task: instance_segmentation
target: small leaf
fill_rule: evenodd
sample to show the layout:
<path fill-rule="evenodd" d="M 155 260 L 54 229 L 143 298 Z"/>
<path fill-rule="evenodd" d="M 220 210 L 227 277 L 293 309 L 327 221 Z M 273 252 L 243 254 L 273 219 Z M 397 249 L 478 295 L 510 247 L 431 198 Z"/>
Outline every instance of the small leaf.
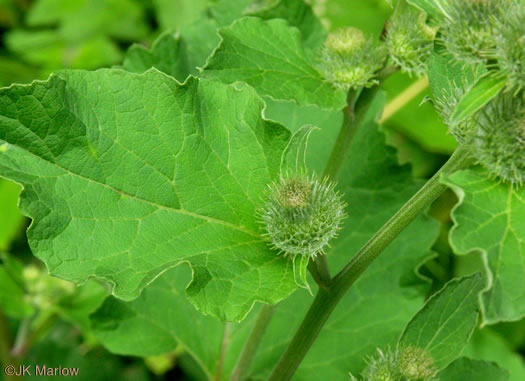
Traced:
<path fill-rule="evenodd" d="M 203 72 L 204 77 L 216 79 L 228 83 L 239 81 L 245 81 L 256 89 L 260 94 L 283 100 L 294 100 L 302 105 L 315 104 L 323 108 L 332 109 L 342 109 L 346 103 L 346 93 L 341 89 L 337 89 L 323 78 L 319 72 L 312 66 L 311 61 L 306 55 L 300 32 L 297 28 L 291 27 L 285 20 L 277 19 L 266 21 L 253 17 L 247 17 L 238 20 L 229 27 L 220 30 L 220 34 L 223 40 L 208 62 Z"/>
<path fill-rule="evenodd" d="M 507 381 L 509 378 L 509 373 L 505 370 L 501 368 L 495 363 L 477 360 L 473 360 L 465 357 L 463 357 L 454 361 L 446 368 L 438 374 L 439 380 L 444 381 L 474 380 L 477 381 Z"/>
<path fill-rule="evenodd" d="M 425 350 L 434 360 L 434 364 L 438 369 L 442 369 L 459 356 L 466 345 L 476 326 L 479 311 L 478 306 L 478 295 L 486 283 L 479 273 L 472 276 L 452 280 L 441 290 L 430 298 L 423 308 L 415 315 L 413 319 L 409 322 L 399 340 L 399 346 L 404 347 L 413 346 Z"/>
<path fill-rule="evenodd" d="M 502 78 L 491 76 L 487 76 L 482 78 L 462 97 L 450 118 L 451 124 L 455 125 L 463 121 L 487 104 L 492 99 L 506 86 L 506 78 Z"/>
<path fill-rule="evenodd" d="M 127 52 L 123 64 L 123 69 L 136 73 L 142 73 L 153 67 L 173 77 L 182 83 L 192 71 L 187 65 L 184 48 L 180 37 L 174 33 L 168 32 L 159 36 L 150 49 L 145 48 L 143 45 L 137 44 L 132 45 Z"/>
<path fill-rule="evenodd" d="M 270 6 L 258 9 L 252 13 L 248 13 L 248 15 L 258 17 L 266 20 L 279 18 L 287 20 L 291 26 L 295 26 L 301 31 L 306 47 L 314 51 L 319 49 L 323 44 L 327 34 L 319 19 L 315 16 L 310 5 L 303 0 L 280 0 L 270 3 Z"/>

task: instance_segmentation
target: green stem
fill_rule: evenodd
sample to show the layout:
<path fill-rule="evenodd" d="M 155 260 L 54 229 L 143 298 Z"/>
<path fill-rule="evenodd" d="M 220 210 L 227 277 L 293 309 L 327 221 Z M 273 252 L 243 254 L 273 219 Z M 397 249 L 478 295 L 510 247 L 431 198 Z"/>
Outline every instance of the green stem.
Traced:
<path fill-rule="evenodd" d="M 321 287 L 327 287 L 331 281 L 331 277 L 326 256 L 327 255 L 319 255 L 314 261 L 315 271 L 318 276 L 319 276 L 319 280 L 318 282 Z"/>
<path fill-rule="evenodd" d="M 359 127 L 367 113 L 380 88 L 379 84 L 369 88 L 363 89 L 354 105 L 355 92 L 351 90 L 348 95 L 347 101 L 348 105 L 344 111 L 344 116 L 343 125 L 340 131 L 333 149 L 326 165 L 323 177 L 327 177 L 333 181 L 336 179 L 338 174 L 341 169 L 352 141 Z"/>
<path fill-rule="evenodd" d="M 355 281 L 393 240 L 445 190 L 446 186 L 440 183 L 440 177 L 444 174 L 449 174 L 470 165 L 470 155 L 467 146 L 463 145 L 458 148 L 444 166 L 366 243 L 339 274 L 335 276 L 328 290 L 320 288 L 309 310 L 297 332 L 267 381 L 286 381 L 290 380 L 337 304 Z"/>
<path fill-rule="evenodd" d="M 260 311 L 254 326 L 252 329 L 239 357 L 231 376 L 231 381 L 243 381 L 246 377 L 250 366 L 254 358 L 260 342 L 273 315 L 274 310 L 274 306 L 265 304 Z"/>

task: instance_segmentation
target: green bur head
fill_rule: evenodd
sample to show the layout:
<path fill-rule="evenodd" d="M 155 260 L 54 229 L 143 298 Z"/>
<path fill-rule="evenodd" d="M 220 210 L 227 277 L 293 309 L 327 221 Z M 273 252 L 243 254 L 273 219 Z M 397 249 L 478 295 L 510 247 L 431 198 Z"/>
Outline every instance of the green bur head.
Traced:
<path fill-rule="evenodd" d="M 501 9 L 502 1 L 498 0 L 456 0 L 448 2 L 447 11 L 448 17 L 440 28 L 442 40 L 447 49 L 457 60 L 469 63 L 475 63 L 486 62 L 490 56 L 496 44 L 496 38 L 495 27 L 501 15 Z"/>
<path fill-rule="evenodd" d="M 494 175 L 506 182 L 521 185 L 525 182 L 525 101 L 520 97 L 507 93 L 499 96 L 492 101 L 481 111 L 476 120 L 476 128 L 472 131 L 473 139 L 473 156 Z"/>
<path fill-rule="evenodd" d="M 286 178 L 281 177 L 280 181 L 271 185 L 267 194 L 267 198 L 262 213 L 262 220 L 265 230 L 265 235 L 270 241 L 272 246 L 286 255 L 300 255 L 314 257 L 323 253 L 323 249 L 331 239 L 335 237 L 341 225 L 345 215 L 344 210 L 344 203 L 339 195 L 334 189 L 334 185 L 326 182 L 298 175 Z"/>
<path fill-rule="evenodd" d="M 388 25 L 385 43 L 389 53 L 391 61 L 403 71 L 411 74 L 424 75 L 426 71 L 428 61 L 432 53 L 434 45 L 433 43 L 438 28 L 433 28 L 426 24 L 426 14 L 411 6 L 403 2 L 399 2 L 393 15 Z"/>
<path fill-rule="evenodd" d="M 508 80 L 510 88 L 517 89 L 521 89 L 525 88 L 525 1 L 521 1 L 515 0 L 506 5 L 503 12 L 505 16 L 502 21 L 496 24 L 496 45 L 493 54 L 497 61 L 499 69 L 505 74 Z"/>
<path fill-rule="evenodd" d="M 394 352 L 389 349 L 385 352 L 378 349 L 378 356 L 369 359 L 367 366 L 362 375 L 362 381 L 436 381 L 435 377 L 438 371 L 434 364 L 433 359 L 424 349 L 411 346 L 402 349 L 398 349 Z"/>
<path fill-rule="evenodd" d="M 336 86 L 345 89 L 363 87 L 369 87 L 378 82 L 375 78 L 377 73 L 383 66 L 385 60 L 384 49 L 379 43 L 365 36 L 361 30 L 351 27 L 347 27 L 338 30 L 330 34 L 327 38 L 321 57 L 320 68 L 325 78 Z"/>

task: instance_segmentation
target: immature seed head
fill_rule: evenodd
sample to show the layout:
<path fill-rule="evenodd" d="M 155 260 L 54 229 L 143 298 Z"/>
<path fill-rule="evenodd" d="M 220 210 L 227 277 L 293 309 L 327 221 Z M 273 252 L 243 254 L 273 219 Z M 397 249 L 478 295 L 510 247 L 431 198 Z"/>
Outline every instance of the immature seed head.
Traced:
<path fill-rule="evenodd" d="M 426 14 L 411 6 L 403 2 L 399 2 L 387 28 L 387 33 L 385 43 L 390 54 L 390 58 L 395 65 L 399 66 L 401 70 L 410 74 L 422 75 L 426 72 L 427 62 L 431 55 L 433 50 L 433 43 L 437 30 L 426 24 Z"/>
<path fill-rule="evenodd" d="M 352 27 L 348 27 L 337 30 L 333 33 L 329 34 L 326 40 L 325 44 L 326 48 L 337 54 L 344 55 L 349 55 L 359 51 L 359 50 L 363 48 L 366 43 L 366 39 L 364 33 L 360 30 L 356 28 Z"/>
<path fill-rule="evenodd" d="M 494 175 L 506 182 L 521 185 L 525 182 L 525 102 L 519 97 L 504 93 L 497 97 L 481 110 L 476 119 L 476 127 L 473 131 L 473 156 Z"/>
<path fill-rule="evenodd" d="M 509 88 L 515 90 L 519 90 L 525 88 L 525 2 L 515 1 L 510 1 L 502 11 L 505 16 L 501 21 L 496 23 L 496 44 L 493 54 L 498 63 L 498 68 L 507 76 Z"/>
<path fill-rule="evenodd" d="M 266 236 L 273 247 L 287 255 L 300 255 L 314 257 L 322 253 L 329 241 L 336 236 L 344 218 L 344 203 L 332 184 L 302 175 L 281 177 L 279 181 L 270 185 L 266 196 L 266 200 L 261 215 L 262 222 L 264 226 Z"/>
<path fill-rule="evenodd" d="M 346 89 L 371 86 L 376 82 L 375 77 L 377 73 L 382 67 L 385 59 L 384 50 L 380 44 L 365 36 L 361 30 L 351 27 L 336 30 L 327 37 L 321 56 L 320 69 L 326 79 L 336 86 Z"/>
<path fill-rule="evenodd" d="M 402 375 L 406 377 L 409 380 L 430 380 L 434 378 L 438 371 L 436 367 L 435 369 L 433 358 L 424 349 L 412 346 L 409 346 L 400 351 L 399 356 L 399 369 Z"/>
<path fill-rule="evenodd" d="M 369 358 L 367 362 L 367 366 L 362 374 L 362 381 L 438 381 L 435 377 L 438 371 L 433 364 L 433 359 L 424 349 L 411 346 L 401 349 L 393 351 L 389 349 L 385 352 L 378 349 L 378 355 L 373 358 Z"/>
<path fill-rule="evenodd" d="M 384 352 L 377 348 L 378 356 L 369 358 L 367 362 L 367 366 L 362 374 L 363 378 L 363 381 L 400 381 L 400 374 L 398 367 L 396 353 L 394 353 L 389 349 L 385 352 Z"/>
<path fill-rule="evenodd" d="M 448 17 L 440 27 L 442 41 L 446 48 L 457 60 L 469 63 L 478 63 L 487 61 L 496 44 L 495 35 L 495 25 L 501 16 L 501 5 L 503 0 L 455 0 L 447 2 L 447 11 Z"/>

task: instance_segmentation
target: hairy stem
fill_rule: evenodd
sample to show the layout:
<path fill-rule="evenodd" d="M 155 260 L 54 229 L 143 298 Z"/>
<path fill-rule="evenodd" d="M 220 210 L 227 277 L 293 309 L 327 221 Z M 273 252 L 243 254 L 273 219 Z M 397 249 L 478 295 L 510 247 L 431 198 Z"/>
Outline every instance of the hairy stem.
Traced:
<path fill-rule="evenodd" d="M 243 381 L 246 377 L 250 366 L 254 358 L 261 340 L 272 318 L 274 310 L 274 306 L 265 304 L 260 311 L 254 326 L 252 329 L 239 357 L 231 376 L 231 381 Z"/>
<path fill-rule="evenodd" d="M 443 192 L 447 187 L 440 183 L 440 177 L 444 174 L 450 174 L 471 164 L 471 160 L 467 145 L 463 145 L 458 148 L 444 166 L 387 222 L 373 236 L 359 251 L 345 267 L 333 279 L 328 290 L 320 288 L 309 310 L 297 332 L 267 381 L 286 381 L 290 380 L 318 335 L 327 320 L 338 303 L 351 286 L 358 278 L 395 238 Z"/>

